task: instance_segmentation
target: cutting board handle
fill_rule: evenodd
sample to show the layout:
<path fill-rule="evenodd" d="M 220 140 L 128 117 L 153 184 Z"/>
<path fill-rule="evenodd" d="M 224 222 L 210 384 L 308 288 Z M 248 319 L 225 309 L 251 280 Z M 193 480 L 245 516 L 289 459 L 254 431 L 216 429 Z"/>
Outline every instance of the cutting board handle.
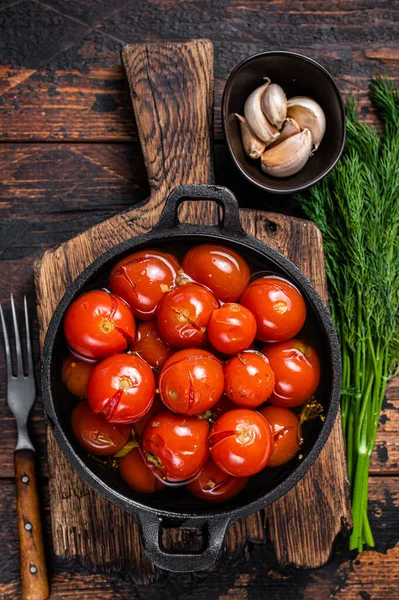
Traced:
<path fill-rule="evenodd" d="M 132 44 L 122 49 L 122 59 L 127 77 L 151 192 L 150 199 L 145 208 L 149 210 L 156 208 L 160 212 L 167 197 L 174 187 L 184 184 L 213 182 L 213 155 L 212 150 L 214 74 L 213 69 L 213 45 L 209 40 L 200 39 L 184 42 L 163 42 Z"/>

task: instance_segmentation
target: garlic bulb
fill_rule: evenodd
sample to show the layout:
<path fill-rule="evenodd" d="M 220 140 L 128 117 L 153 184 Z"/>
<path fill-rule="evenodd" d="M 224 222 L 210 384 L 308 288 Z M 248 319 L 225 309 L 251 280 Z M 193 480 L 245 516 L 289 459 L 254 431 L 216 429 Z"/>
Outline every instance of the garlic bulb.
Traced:
<path fill-rule="evenodd" d="M 261 158 L 261 168 L 267 174 L 276 177 L 286 177 L 294 174 L 301 170 L 306 163 L 311 153 L 312 147 L 312 136 L 309 128 L 304 130 L 288 138 L 275 147 L 266 151 Z"/>
<path fill-rule="evenodd" d="M 301 130 L 299 126 L 293 118 L 287 118 L 284 123 L 282 130 L 278 139 L 269 146 L 269 150 L 270 149 L 278 145 L 286 139 L 300 132 Z"/>
<path fill-rule="evenodd" d="M 318 103 L 310 98 L 304 97 L 294 97 L 289 100 L 287 104 L 287 114 L 297 122 L 301 129 L 308 128 L 312 134 L 312 138 L 315 150 L 318 148 L 326 130 L 326 120 L 324 112 Z"/>
<path fill-rule="evenodd" d="M 243 116 L 236 113 L 235 115 L 239 121 L 240 125 L 242 140 L 245 152 L 250 158 L 254 159 L 258 159 L 262 155 L 266 148 L 266 144 L 261 140 L 252 132 Z"/>
<path fill-rule="evenodd" d="M 279 129 L 283 126 L 284 121 L 287 115 L 287 99 L 284 90 L 277 84 L 270 84 L 265 90 L 261 99 L 261 107 L 268 121 Z"/>
<path fill-rule="evenodd" d="M 254 90 L 247 99 L 244 108 L 244 114 L 247 124 L 257 137 L 261 139 L 267 145 L 279 137 L 279 130 L 271 124 L 267 119 L 264 114 L 261 107 L 261 99 L 264 92 L 270 84 L 270 79 L 265 84 Z"/>

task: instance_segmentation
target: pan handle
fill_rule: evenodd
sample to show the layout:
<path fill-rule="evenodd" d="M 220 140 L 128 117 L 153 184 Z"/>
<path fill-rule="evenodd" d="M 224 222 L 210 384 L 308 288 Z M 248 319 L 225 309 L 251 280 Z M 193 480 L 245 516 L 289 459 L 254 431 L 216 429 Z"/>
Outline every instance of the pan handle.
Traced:
<path fill-rule="evenodd" d="M 205 518 L 186 519 L 177 523 L 172 521 L 170 523 L 154 514 L 145 512 L 140 514 L 139 519 L 145 551 L 150 560 L 158 567 L 173 572 L 189 572 L 209 570 L 215 563 L 220 553 L 223 544 L 226 531 L 230 521 L 229 517 L 221 515 L 213 517 L 209 520 Z M 192 530 L 201 530 L 204 541 L 204 547 L 198 552 L 175 553 L 166 551 L 162 544 L 162 531 L 166 526 Z"/>
<path fill-rule="evenodd" d="M 223 210 L 223 214 L 218 226 L 218 230 L 225 233 L 245 236 L 246 234 L 241 225 L 239 213 L 239 207 L 238 202 L 235 196 L 228 188 L 220 186 L 203 184 L 190 184 L 177 187 L 170 193 L 155 229 L 163 230 L 172 230 L 177 233 L 184 229 L 198 227 L 183 223 L 178 219 L 178 208 L 181 203 L 185 201 L 204 200 L 214 200 Z M 207 232 L 215 226 L 198 225 Z"/>

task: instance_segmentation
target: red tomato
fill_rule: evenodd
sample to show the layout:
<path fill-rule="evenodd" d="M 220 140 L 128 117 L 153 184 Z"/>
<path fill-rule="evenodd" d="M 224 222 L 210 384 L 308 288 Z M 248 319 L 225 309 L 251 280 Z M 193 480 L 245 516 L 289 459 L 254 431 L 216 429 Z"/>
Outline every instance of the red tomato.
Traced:
<path fill-rule="evenodd" d="M 237 408 L 237 405 L 230 401 L 227 396 L 223 394 L 219 401 L 215 405 L 211 410 L 211 414 L 210 418 L 213 423 L 224 413 Z"/>
<path fill-rule="evenodd" d="M 90 406 L 95 413 L 102 413 L 109 422 L 116 423 L 126 423 L 134 421 L 140 418 L 150 409 L 153 402 L 156 386 L 154 374 L 148 364 L 139 357 L 127 354 L 122 354 L 109 357 L 95 366 L 89 380 L 87 393 Z"/>
<path fill-rule="evenodd" d="M 198 477 L 188 484 L 187 488 L 192 495 L 207 502 L 217 503 L 226 501 L 239 493 L 245 486 L 250 478 L 243 477 L 237 478 L 230 475 L 223 471 L 216 465 L 212 459 L 209 459 L 199 474 Z"/>
<path fill-rule="evenodd" d="M 298 417 L 288 409 L 277 406 L 268 405 L 258 410 L 268 421 L 272 429 L 274 440 L 274 450 L 272 455 L 268 462 L 267 467 L 273 467 L 280 466 L 288 462 L 298 454 L 300 448 L 299 437 L 301 434 Z"/>
<path fill-rule="evenodd" d="M 128 425 L 110 423 L 100 414 L 96 414 L 91 410 L 87 401 L 83 401 L 74 408 L 71 419 L 72 428 L 75 436 L 79 443 L 87 452 L 97 455 L 110 455 L 119 451 L 126 443 L 130 437 L 131 429 Z"/>
<path fill-rule="evenodd" d="M 185 255 L 182 264 L 184 270 L 193 280 L 206 286 L 213 291 L 215 295 L 220 301 L 227 302 L 234 302 L 238 300 L 249 282 L 250 272 L 247 262 L 236 252 L 230 248 L 222 246 L 209 244 L 203 244 L 194 247 Z"/>
<path fill-rule="evenodd" d="M 213 426 L 208 439 L 209 447 L 211 455 L 216 464 L 225 472 L 235 477 L 248 477 L 261 471 L 267 464 L 273 451 L 274 442 L 270 425 L 262 415 L 252 410 L 246 409 L 235 409 L 222 415 Z"/>
<path fill-rule="evenodd" d="M 149 420 L 153 418 L 156 414 L 164 409 L 164 406 L 161 401 L 159 394 L 156 394 L 152 405 L 149 411 L 143 416 L 138 420 L 133 423 L 132 422 L 132 426 L 136 435 L 140 438 L 142 438 L 145 428 Z"/>
<path fill-rule="evenodd" d="M 130 306 L 133 312 L 139 319 L 150 320 L 154 318 L 159 303 L 163 297 L 175 284 L 176 276 L 180 266 L 176 259 L 171 254 L 167 254 L 154 250 L 137 252 L 119 261 L 112 270 L 109 279 L 110 290 L 125 300 Z"/>
<path fill-rule="evenodd" d="M 250 350 L 239 354 L 226 362 L 224 370 L 225 382 L 225 392 L 228 398 L 237 405 L 250 408 L 254 408 L 261 405 L 269 398 L 273 391 L 275 382 L 274 374 L 266 358 L 259 352 Z"/>
<path fill-rule="evenodd" d="M 257 326 L 255 318 L 251 312 L 243 306 L 235 303 L 227 303 L 213 312 L 208 327 L 208 334 L 209 340 L 214 347 L 219 351 L 226 354 L 235 354 L 247 349 L 251 345 L 255 338 Z"/>
<path fill-rule="evenodd" d="M 201 347 L 206 344 L 207 340 L 206 329 L 214 309 L 218 308 L 218 304 L 214 296 L 208 289 L 201 285 L 188 283 L 180 286 L 172 291 L 163 298 L 158 307 L 157 316 L 158 328 L 163 338 L 170 344 L 178 348 L 197 347 Z"/>
<path fill-rule="evenodd" d="M 119 471 L 124 481 L 136 492 L 140 494 L 147 494 L 155 492 L 164 487 L 164 485 L 159 478 L 155 476 L 153 470 L 150 468 L 140 452 L 139 448 L 135 448 L 119 461 Z"/>
<path fill-rule="evenodd" d="M 209 426 L 206 420 L 201 420 L 194 417 L 184 417 L 176 415 L 167 411 L 163 411 L 150 420 L 145 429 L 143 436 L 142 448 L 148 462 L 154 466 L 158 475 L 168 482 L 179 482 L 189 479 L 198 473 L 204 465 L 208 457 L 207 439 L 209 431 Z"/>
<path fill-rule="evenodd" d="M 123 300 L 103 290 L 95 290 L 86 293 L 76 299 L 69 307 L 66 313 L 64 323 L 64 331 L 67 342 L 72 349 L 84 358 L 99 360 L 113 354 L 123 352 L 128 348 L 128 344 L 133 342 L 136 331 L 135 321 L 132 312 Z"/>
<path fill-rule="evenodd" d="M 265 346 L 262 351 L 268 359 L 271 367 L 275 375 L 275 386 L 274 391 L 268 400 L 273 404 L 285 407 L 293 407 L 298 406 L 307 401 L 309 397 L 315 393 L 320 380 L 320 362 L 316 352 L 311 346 L 298 339 L 293 339 L 288 341 Z"/>
<path fill-rule="evenodd" d="M 81 360 L 70 353 L 65 358 L 62 364 L 61 376 L 63 382 L 71 393 L 79 397 L 84 398 L 87 396 L 87 386 L 89 377 L 94 367 L 94 364 Z"/>
<path fill-rule="evenodd" d="M 130 350 L 136 353 L 148 363 L 152 368 L 160 368 L 164 363 L 173 353 L 171 346 L 161 338 L 158 328 L 156 320 L 143 322 L 138 325 L 136 341 L 131 345 Z"/>
<path fill-rule="evenodd" d="M 268 276 L 257 279 L 250 284 L 244 292 L 239 302 L 254 314 L 257 324 L 257 331 L 256 338 L 264 342 L 276 342 L 288 340 L 296 335 L 302 328 L 306 319 L 306 305 L 302 294 L 290 282 L 278 277 Z"/>
<path fill-rule="evenodd" d="M 166 361 L 160 373 L 158 386 L 162 401 L 172 411 L 190 416 L 199 414 L 212 408 L 220 398 L 223 392 L 224 380 L 222 362 L 212 354 L 202 349 L 186 349 L 176 353 Z"/>

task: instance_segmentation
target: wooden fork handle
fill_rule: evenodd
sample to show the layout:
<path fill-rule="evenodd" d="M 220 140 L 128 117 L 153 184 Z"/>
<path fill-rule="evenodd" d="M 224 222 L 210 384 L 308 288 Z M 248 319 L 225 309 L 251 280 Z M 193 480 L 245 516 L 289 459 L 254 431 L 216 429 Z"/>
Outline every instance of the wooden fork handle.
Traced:
<path fill-rule="evenodd" d="M 15 451 L 14 460 L 15 467 L 18 525 L 20 552 L 20 565 L 22 596 L 23 600 L 46 600 L 49 596 L 49 589 L 43 542 L 35 463 L 35 453 L 31 450 L 23 449 Z"/>

